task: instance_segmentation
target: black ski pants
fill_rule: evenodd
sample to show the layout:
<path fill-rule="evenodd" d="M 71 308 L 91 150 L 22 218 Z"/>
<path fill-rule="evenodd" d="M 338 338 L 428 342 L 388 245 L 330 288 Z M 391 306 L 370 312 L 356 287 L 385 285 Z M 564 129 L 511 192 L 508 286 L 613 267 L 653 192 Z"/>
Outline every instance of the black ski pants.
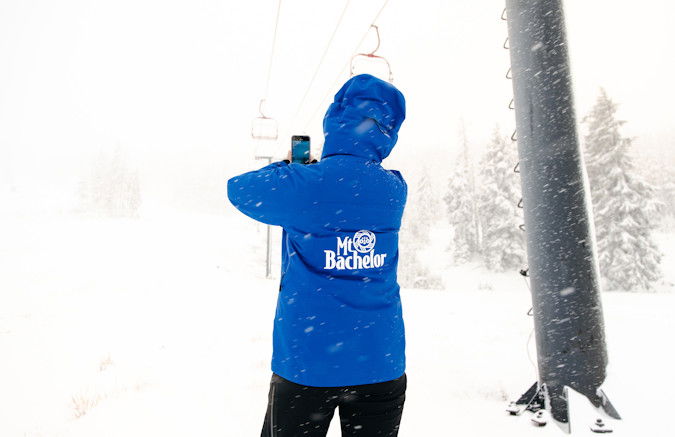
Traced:
<path fill-rule="evenodd" d="M 267 410 L 260 437 L 325 437 L 336 407 L 339 407 L 339 415 L 343 437 L 351 436 L 366 437 L 376 436 L 381 437 L 388 436 L 397 437 L 403 409 L 407 380 L 405 374 L 398 379 L 380 383 L 339 387 L 315 387 L 300 385 L 287 380 L 274 373 L 271 379 Z"/>

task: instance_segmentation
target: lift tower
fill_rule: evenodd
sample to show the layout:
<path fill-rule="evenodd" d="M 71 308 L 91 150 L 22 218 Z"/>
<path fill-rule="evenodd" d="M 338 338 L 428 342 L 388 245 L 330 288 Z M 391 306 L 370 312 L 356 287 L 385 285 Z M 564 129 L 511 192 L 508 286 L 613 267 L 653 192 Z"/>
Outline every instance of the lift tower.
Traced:
<path fill-rule="evenodd" d="M 587 397 L 592 404 L 614 418 L 620 418 L 601 388 L 606 376 L 607 355 L 590 205 L 589 189 L 578 140 L 565 29 L 562 0 L 506 0 L 506 5 L 517 130 L 517 135 L 529 269 L 531 284 L 538 362 L 539 380 L 536 386 L 546 400 L 546 408 L 565 431 L 570 432 L 568 392 L 570 388 Z"/>

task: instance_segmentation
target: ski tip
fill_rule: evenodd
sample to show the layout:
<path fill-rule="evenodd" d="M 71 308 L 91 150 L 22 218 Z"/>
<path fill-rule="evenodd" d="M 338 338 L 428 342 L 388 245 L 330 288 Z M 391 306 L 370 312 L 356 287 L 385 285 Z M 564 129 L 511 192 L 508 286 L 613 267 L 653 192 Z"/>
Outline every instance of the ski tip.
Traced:
<path fill-rule="evenodd" d="M 598 396 L 600 399 L 600 404 L 599 409 L 612 418 L 617 420 L 621 420 L 621 417 L 607 396 L 602 389 L 598 389 L 597 392 Z"/>

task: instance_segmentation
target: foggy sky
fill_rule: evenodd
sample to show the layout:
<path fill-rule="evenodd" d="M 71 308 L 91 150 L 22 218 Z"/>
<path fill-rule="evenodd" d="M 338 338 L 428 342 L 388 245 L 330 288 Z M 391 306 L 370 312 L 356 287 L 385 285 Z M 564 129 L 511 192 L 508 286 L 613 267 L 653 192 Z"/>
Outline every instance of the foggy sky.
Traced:
<path fill-rule="evenodd" d="M 254 155 L 249 126 L 264 93 L 277 1 L 151 0 L 89 1 L 1 0 L 0 11 L 0 185 L 35 186 L 73 182 L 98 150 L 120 145 L 136 163 L 168 179 L 176 170 L 175 162 L 198 169 L 204 160 L 217 160 L 225 175 L 238 170 Z M 456 151 L 460 120 L 464 120 L 468 138 L 478 156 L 497 122 L 507 136 L 515 126 L 515 116 L 506 107 L 512 95 L 511 83 L 503 78 L 509 66 L 508 52 L 501 47 L 508 30 L 500 17 L 504 1 L 488 0 L 473 2 L 391 0 L 378 21 L 383 39 L 379 53 L 389 59 L 397 85 L 406 95 L 409 111 L 397 147 L 386 165 L 412 171 L 424 164 L 441 173 L 451 163 Z M 565 5 L 578 119 L 588 112 L 602 85 L 619 104 L 619 116 L 627 121 L 623 133 L 636 138 L 635 151 L 674 160 L 675 130 L 670 109 L 675 98 L 675 62 L 671 53 L 675 34 L 671 24 L 675 8 L 668 0 L 647 0 L 639 4 L 623 0 L 565 1 Z M 283 0 L 267 109 L 280 123 L 279 155 L 294 134 L 309 133 L 315 146 L 322 142 L 321 119 L 332 95 L 349 76 L 343 68 L 384 1 L 352 1 L 304 106 L 297 108 L 345 3 L 341 1 Z M 360 50 L 370 52 L 376 42 L 370 33 Z M 357 72 L 382 72 L 375 64 Z"/>

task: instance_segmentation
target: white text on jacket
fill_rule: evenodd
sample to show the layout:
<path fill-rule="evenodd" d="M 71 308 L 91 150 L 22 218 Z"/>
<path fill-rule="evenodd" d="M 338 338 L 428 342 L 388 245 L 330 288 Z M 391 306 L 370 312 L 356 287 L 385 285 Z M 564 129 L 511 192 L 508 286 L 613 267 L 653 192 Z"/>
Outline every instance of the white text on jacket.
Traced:
<path fill-rule="evenodd" d="M 387 254 L 375 254 L 375 248 L 376 238 L 373 232 L 365 230 L 360 230 L 354 234 L 354 237 L 347 236 L 343 238 L 337 237 L 337 241 L 336 250 L 324 250 L 325 256 L 325 264 L 324 269 L 348 270 L 377 268 L 383 265 Z"/>

